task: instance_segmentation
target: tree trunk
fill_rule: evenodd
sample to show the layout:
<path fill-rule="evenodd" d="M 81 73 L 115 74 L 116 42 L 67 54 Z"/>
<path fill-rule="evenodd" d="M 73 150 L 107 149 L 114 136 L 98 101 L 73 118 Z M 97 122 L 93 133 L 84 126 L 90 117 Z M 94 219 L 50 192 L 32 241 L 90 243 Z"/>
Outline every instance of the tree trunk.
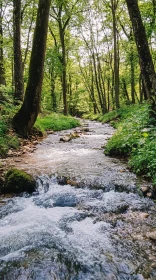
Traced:
<path fill-rule="evenodd" d="M 138 5 L 138 1 L 136 0 L 126 0 L 130 17 L 132 24 L 134 34 L 137 47 L 138 53 L 140 60 L 140 65 L 143 78 L 144 84 L 148 98 L 148 99 L 152 101 L 152 107 L 156 112 L 156 74 L 154 68 L 154 66 L 150 52 L 147 38 L 144 25 L 143 25 L 141 16 L 140 11 Z"/>
<path fill-rule="evenodd" d="M 118 4 L 116 0 L 111 0 L 111 6 L 113 21 L 113 30 L 114 48 L 114 80 L 115 98 L 116 108 L 118 108 L 120 107 L 119 98 L 119 58 L 118 41 L 117 27 L 116 22 L 116 12 L 117 6 Z"/>
<path fill-rule="evenodd" d="M 54 72 L 54 70 L 52 70 L 50 74 L 51 86 L 51 102 L 52 110 L 53 112 L 57 112 L 57 100 L 55 90 L 55 81 L 57 76 Z"/>
<path fill-rule="evenodd" d="M 2 17 L 2 1 L 0 1 L 0 85 L 6 85 L 5 75 L 4 64 L 3 49 L 3 35 L 2 20 L 3 20 Z"/>
<path fill-rule="evenodd" d="M 107 113 L 107 108 L 106 95 L 105 84 L 102 73 L 102 69 L 99 56 L 97 52 L 96 56 L 97 58 L 97 65 L 98 77 L 98 81 L 101 94 L 102 101 L 103 105 L 103 114 Z"/>
<path fill-rule="evenodd" d="M 13 0 L 13 37 L 14 55 L 14 73 L 15 89 L 14 98 L 18 100 L 23 100 L 24 90 L 23 70 L 22 56 L 21 49 L 21 0 Z"/>
<path fill-rule="evenodd" d="M 130 60 L 131 72 L 131 93 L 132 103 L 135 104 L 135 84 L 134 79 L 135 81 L 134 76 L 135 76 L 134 73 L 134 59 L 133 46 L 131 46 Z"/>
<path fill-rule="evenodd" d="M 24 101 L 20 109 L 13 119 L 13 125 L 17 132 L 22 135 L 26 137 L 31 130 L 35 122 L 38 115 L 40 109 L 41 93 L 43 77 L 43 72 L 45 56 L 46 47 L 46 43 L 48 27 L 48 22 L 51 0 L 39 0 L 38 10 L 37 15 L 36 26 L 34 34 L 33 44 L 30 62 L 29 71 L 29 76 Z"/>
<path fill-rule="evenodd" d="M 126 99 L 126 104 L 130 104 L 130 101 L 128 93 L 127 88 L 126 82 L 124 78 L 122 78 L 122 79 L 123 93 Z"/>
<path fill-rule="evenodd" d="M 64 34 L 65 36 L 64 32 L 65 32 L 62 25 L 61 20 L 60 18 L 59 23 L 59 32 L 61 44 L 62 50 L 62 68 L 63 66 L 62 75 L 62 84 L 63 98 L 64 114 L 65 115 L 69 114 L 68 113 L 67 98 L 67 79 L 66 75 L 67 77 L 66 70 L 66 54 L 65 41 Z"/>

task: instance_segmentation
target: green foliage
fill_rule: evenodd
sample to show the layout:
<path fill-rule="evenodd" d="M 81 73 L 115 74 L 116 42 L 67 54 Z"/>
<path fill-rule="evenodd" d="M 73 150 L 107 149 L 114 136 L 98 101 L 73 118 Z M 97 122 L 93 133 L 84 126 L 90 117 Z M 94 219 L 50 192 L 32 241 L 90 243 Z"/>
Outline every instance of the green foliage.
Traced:
<path fill-rule="evenodd" d="M 6 173 L 5 179 L 5 183 L 4 186 L 2 190 L 3 193 L 18 193 L 26 191 L 26 192 L 31 193 L 34 191 L 35 191 L 36 184 L 35 181 L 32 176 L 23 171 L 19 170 L 15 168 L 11 169 Z"/>
<path fill-rule="evenodd" d="M 44 131 L 48 130 L 52 130 L 56 131 L 68 129 L 75 127 L 79 125 L 79 121 L 76 119 L 69 116 L 65 116 L 61 114 L 51 113 L 53 114 L 44 115 L 40 115 L 37 120 L 35 124 L 35 127 L 40 130 L 44 132 Z"/>
<path fill-rule="evenodd" d="M 14 106 L 13 95 L 12 88 L 1 86 L 0 89 L 0 99 L 1 105 L 0 110 L 1 108 L 0 115 L 0 156 L 4 157 L 7 153 L 10 148 L 12 148 L 17 149 L 19 146 L 19 141 L 17 136 L 12 133 L 11 128 L 11 120 L 13 116 L 18 108 L 18 106 Z"/>
<path fill-rule="evenodd" d="M 101 114 L 95 114 L 97 115 L 91 114 L 86 114 L 82 117 L 87 118 L 93 120 L 97 120 L 103 123 L 107 123 L 109 122 L 112 126 L 117 128 L 120 124 L 121 121 L 126 119 L 132 116 L 138 111 L 136 110 L 140 110 L 140 105 L 131 105 L 127 106 L 124 106 L 119 109 L 115 110 L 113 110 L 103 115 Z M 145 107 L 147 106 L 148 108 L 148 105 L 145 105 Z M 143 111 L 143 106 L 142 109 Z"/>
<path fill-rule="evenodd" d="M 128 155 L 131 153 L 132 149 L 137 147 L 142 143 L 144 143 L 146 136 L 142 133 L 142 129 L 148 126 L 149 124 L 149 108 L 147 104 L 143 105 L 132 105 L 127 107 L 129 107 L 127 111 L 127 119 L 125 114 L 126 110 L 123 110 L 123 114 L 122 115 L 121 120 L 124 119 L 118 124 L 118 129 L 114 136 L 111 138 L 106 147 L 105 154 L 110 155 Z M 122 108 L 121 111 L 122 113 Z"/>
<path fill-rule="evenodd" d="M 13 117 L 16 112 L 19 108 L 19 106 L 15 106 L 14 101 L 13 93 L 13 89 L 10 87 L 0 86 L 0 101 L 1 105 L 0 110 L 1 118 L 5 120 L 7 119 L 7 121 Z"/>
<path fill-rule="evenodd" d="M 16 135 L 9 135 L 9 130 L 10 126 L 9 122 L 2 120 L 0 120 L 0 156 L 5 157 L 7 153 L 10 148 L 12 148 L 17 149 L 19 146 L 19 141 Z"/>
<path fill-rule="evenodd" d="M 156 140 L 155 142 L 156 134 L 156 128 L 151 124 L 150 113 L 150 108 L 148 104 L 143 104 L 141 105 L 132 105 L 125 109 L 120 109 L 120 120 L 117 131 L 114 135 L 108 142 L 105 150 L 105 154 L 113 156 L 115 155 L 120 156 L 130 156 L 129 165 L 137 174 L 145 174 L 147 177 L 152 179 L 156 186 Z M 128 117 L 126 119 L 126 109 Z"/>
<path fill-rule="evenodd" d="M 152 178 L 154 184 L 156 187 L 156 142 L 154 138 L 154 136 L 151 140 L 149 136 L 147 136 L 144 142 L 144 145 L 140 145 L 138 148 L 133 150 L 132 153 L 131 157 L 129 161 L 129 164 L 137 174 L 147 174 L 145 175 L 149 178 Z"/>

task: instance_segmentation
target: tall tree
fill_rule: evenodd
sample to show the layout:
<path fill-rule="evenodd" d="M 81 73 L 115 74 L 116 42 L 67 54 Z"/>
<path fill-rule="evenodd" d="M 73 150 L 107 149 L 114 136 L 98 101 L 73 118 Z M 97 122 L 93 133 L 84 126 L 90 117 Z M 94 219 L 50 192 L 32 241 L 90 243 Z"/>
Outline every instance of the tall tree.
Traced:
<path fill-rule="evenodd" d="M 0 0 L 0 85 L 6 85 L 5 75 L 4 64 L 3 48 L 3 25 L 2 27 L 3 19 L 3 15 L 2 4 L 2 0 Z"/>
<path fill-rule="evenodd" d="M 13 0 L 13 37 L 14 55 L 14 75 L 15 91 L 14 98 L 18 100 L 22 100 L 23 98 L 24 92 L 24 88 L 23 69 L 22 57 L 21 46 L 21 0 Z"/>
<path fill-rule="evenodd" d="M 152 107 L 156 112 L 156 74 L 154 68 L 154 66 L 149 48 L 148 42 L 144 25 L 143 24 L 140 11 L 138 5 L 138 0 L 126 0 L 127 5 L 130 17 L 132 24 L 134 35 L 137 47 L 138 53 L 140 60 L 140 64 L 143 80 L 144 85 L 147 95 L 148 99 L 152 101 Z"/>
<path fill-rule="evenodd" d="M 67 59 L 66 40 L 66 32 L 77 5 L 80 0 L 69 1 L 65 1 L 61 0 L 62 1 L 53 1 L 51 17 L 57 22 L 58 26 L 60 40 L 61 48 L 61 53 L 62 73 L 62 78 L 61 76 L 62 85 L 63 99 L 64 115 L 67 115 L 68 113 L 67 94 L 67 88 L 68 90 L 67 83 Z"/>
<path fill-rule="evenodd" d="M 115 98 L 116 108 L 118 108 L 120 107 L 119 98 L 119 55 L 118 38 L 117 22 L 117 18 L 116 13 L 119 1 L 117 0 L 111 0 L 111 6 L 110 4 L 112 14 L 113 24 L 113 32 L 114 50 L 114 82 L 115 94 Z"/>
<path fill-rule="evenodd" d="M 43 72 L 45 56 L 47 35 L 48 27 L 49 12 L 50 8 L 51 0 L 39 0 L 37 16 L 35 29 L 31 56 L 29 68 L 29 75 L 27 87 L 26 89 L 24 101 L 20 109 L 16 114 L 13 119 L 13 125 L 16 131 L 23 136 L 26 137 L 31 130 L 35 122 L 40 109 L 41 93 L 43 77 Z"/>

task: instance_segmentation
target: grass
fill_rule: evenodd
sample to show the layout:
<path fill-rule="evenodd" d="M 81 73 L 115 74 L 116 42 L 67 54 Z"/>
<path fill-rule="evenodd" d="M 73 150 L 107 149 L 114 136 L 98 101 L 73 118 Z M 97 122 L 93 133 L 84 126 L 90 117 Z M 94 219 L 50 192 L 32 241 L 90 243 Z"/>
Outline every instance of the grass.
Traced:
<path fill-rule="evenodd" d="M 17 136 L 11 133 L 10 132 L 10 122 L 7 120 L 0 119 L 0 155 L 1 157 L 5 157 L 6 156 L 9 149 L 11 148 L 18 149 L 19 145 L 19 141 Z"/>
<path fill-rule="evenodd" d="M 35 127 L 40 130 L 44 133 L 47 130 L 51 130 L 56 131 L 70 129 L 76 127 L 80 124 L 78 120 L 70 116 L 65 116 L 61 114 L 51 113 L 49 114 L 45 114 L 47 115 L 42 114 L 39 116 L 35 124 Z"/>
<path fill-rule="evenodd" d="M 45 114 L 43 114 L 39 116 L 35 124 L 36 128 L 44 133 L 47 130 L 52 130 L 56 131 L 68 129 L 73 128 L 79 125 L 80 124 L 78 120 L 69 116 L 65 116 L 61 114 L 52 113 L 44 115 Z M 12 111 L 8 111 L 8 107 L 4 109 L 3 114 L 4 114 L 0 119 L 0 156 L 5 158 L 8 152 L 12 147 L 14 149 L 18 149 L 20 144 L 19 138 L 13 133 L 12 134 L 11 125 Z"/>
<path fill-rule="evenodd" d="M 138 174 L 144 174 L 145 176 L 153 181 L 154 186 L 156 186 L 156 128 L 153 123 L 153 121 L 150 117 L 150 108 L 149 104 L 145 103 L 144 104 L 140 104 L 125 106 L 117 110 L 108 113 L 104 115 L 97 115 L 95 119 L 104 122 L 110 122 L 113 126 L 117 128 L 116 132 L 113 136 L 108 142 L 104 151 L 106 155 L 115 156 L 123 156 L 129 159 L 128 164 L 133 171 Z"/>
<path fill-rule="evenodd" d="M 0 157 L 6 157 L 9 150 L 9 149 L 13 148 L 14 149 L 18 149 L 20 145 L 20 140 L 15 133 L 13 133 L 11 125 L 11 121 L 17 110 L 19 109 L 20 105 L 19 103 L 19 106 L 14 106 L 14 102 L 12 89 L 5 87 L 0 87 L 0 104 L 1 102 L 0 111 Z M 41 114 L 38 118 L 35 124 L 36 128 L 37 128 L 43 132 L 47 130 L 55 130 L 53 131 L 68 129 L 75 127 L 79 125 L 79 121 L 71 117 L 65 117 L 64 115 L 47 112 L 47 114 Z"/>
<path fill-rule="evenodd" d="M 85 113 L 84 118 L 87 118 L 91 120 L 95 120 L 99 121 L 103 123 L 107 123 L 109 122 L 113 127 L 117 128 L 120 124 L 121 121 L 126 119 L 127 118 L 132 116 L 134 112 L 135 114 L 137 109 L 141 110 L 140 109 L 140 105 L 133 105 L 125 106 L 127 105 L 123 106 L 119 109 L 115 110 L 113 110 L 103 115 L 101 114 L 95 114 L 97 115 L 91 114 L 86 114 Z"/>

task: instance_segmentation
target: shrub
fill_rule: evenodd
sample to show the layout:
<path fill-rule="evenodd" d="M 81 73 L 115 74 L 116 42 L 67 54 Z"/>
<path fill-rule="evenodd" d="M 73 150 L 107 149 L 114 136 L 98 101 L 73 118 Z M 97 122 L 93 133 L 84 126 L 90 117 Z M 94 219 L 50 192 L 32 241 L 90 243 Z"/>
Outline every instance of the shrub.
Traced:
<path fill-rule="evenodd" d="M 10 148 L 12 148 L 17 149 L 19 146 L 19 141 L 17 136 L 15 135 L 9 135 L 9 130 L 10 126 L 9 122 L 5 121 L 2 118 L 0 121 L 0 156 L 5 157 L 7 153 Z"/>
<path fill-rule="evenodd" d="M 156 136 L 156 129 L 150 117 L 150 108 L 148 104 L 142 104 L 140 105 L 127 106 L 132 109 L 128 113 L 128 118 L 124 119 L 126 116 L 125 111 L 121 115 L 124 121 L 120 121 L 117 131 L 113 136 L 108 142 L 106 146 L 105 153 L 107 155 L 129 156 L 129 166 L 138 174 L 144 174 L 153 181 L 154 185 L 156 185 L 156 140 L 155 142 Z M 122 110 L 119 111 L 122 112 Z"/>
<path fill-rule="evenodd" d="M 133 150 L 129 161 L 129 166 L 133 168 L 134 171 L 138 174 L 145 174 L 147 177 L 152 179 L 155 186 L 156 186 L 156 142 L 154 138 L 151 140 L 150 141 L 149 136 L 146 141 L 145 140 L 144 145 L 140 145 L 138 148 Z"/>
<path fill-rule="evenodd" d="M 108 142 L 106 146 L 105 154 L 108 155 L 129 155 L 133 149 L 133 148 L 137 148 L 142 143 L 144 143 L 146 137 L 146 133 L 142 132 L 143 128 L 148 127 L 150 123 L 149 114 L 149 108 L 147 104 L 143 105 L 131 106 L 128 107 L 133 109 L 132 110 L 131 114 L 128 110 L 128 117 L 119 123 L 117 131 L 113 136 Z M 126 116 L 124 110 L 124 114 L 122 116 L 124 119 Z"/>

